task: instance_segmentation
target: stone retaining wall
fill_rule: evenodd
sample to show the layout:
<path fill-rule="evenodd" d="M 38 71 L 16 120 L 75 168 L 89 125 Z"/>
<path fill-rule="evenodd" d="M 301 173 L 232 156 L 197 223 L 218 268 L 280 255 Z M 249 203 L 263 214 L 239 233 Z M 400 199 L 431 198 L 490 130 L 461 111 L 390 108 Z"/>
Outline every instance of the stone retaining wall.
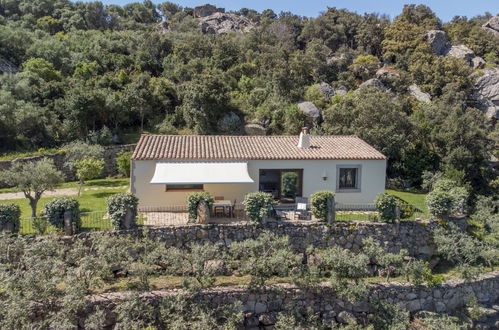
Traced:
<path fill-rule="evenodd" d="M 9 169 L 14 163 L 22 163 L 38 161 L 44 158 L 48 158 L 54 161 L 56 168 L 63 172 L 66 181 L 75 181 L 76 179 L 75 171 L 70 170 L 68 167 L 64 166 L 65 160 L 63 152 L 27 157 L 0 161 L 0 171 Z M 105 147 L 104 156 L 105 164 L 102 176 L 105 177 L 117 175 L 118 173 L 117 165 L 115 159 L 120 151 L 133 151 L 136 145 L 134 144 L 130 144 L 128 145 L 122 145 Z M 0 181 L 0 188 L 4 188 L 8 186 Z"/>
<path fill-rule="evenodd" d="M 336 222 L 330 226 L 320 222 L 311 221 L 298 223 L 284 222 L 269 222 L 263 226 L 255 226 L 247 223 L 210 225 L 192 224 L 180 226 L 170 226 L 147 229 L 146 233 L 150 237 L 164 242 L 168 246 L 183 247 L 190 244 L 210 242 L 228 245 L 232 242 L 258 237 L 262 232 L 267 231 L 280 235 L 286 235 L 296 251 L 303 251 L 310 245 L 320 248 L 324 248 L 337 245 L 355 252 L 361 250 L 363 238 L 371 237 L 388 251 L 397 253 L 401 249 L 406 249 L 411 256 L 428 259 L 434 254 L 431 231 L 433 224 L 416 221 L 401 222 L 400 225 L 368 222 Z M 122 234 L 142 235 L 142 229 L 127 231 L 121 231 Z M 89 237 L 92 233 L 83 233 L 76 236 L 82 238 Z"/>
<path fill-rule="evenodd" d="M 307 308 L 311 308 L 315 315 L 327 321 L 334 320 L 341 323 L 348 317 L 353 317 L 363 325 L 368 319 L 373 317 L 374 307 L 366 301 L 374 301 L 378 299 L 395 304 L 413 313 L 424 311 L 452 313 L 467 304 L 474 295 L 481 304 L 490 304 L 499 300 L 499 270 L 484 275 L 473 281 L 451 280 L 435 287 L 426 287 L 403 283 L 387 283 L 369 284 L 369 298 L 364 302 L 352 304 L 337 299 L 333 291 L 328 284 L 322 284 L 321 289 L 314 292 L 304 292 L 291 285 L 284 284 L 275 286 L 262 293 L 252 293 L 240 286 L 236 287 L 214 288 L 204 291 L 193 296 L 181 290 L 153 291 L 142 294 L 141 298 L 148 300 L 152 305 L 157 304 L 164 296 L 180 295 L 197 302 L 202 302 L 213 308 L 240 302 L 242 310 L 245 314 L 245 328 L 251 328 L 269 326 L 275 323 L 278 312 Z M 109 310 L 131 293 L 110 293 L 88 297 L 89 304 L 88 312 L 93 311 L 98 306 L 106 311 L 106 320 L 109 325 L 113 325 L 116 317 Z"/>

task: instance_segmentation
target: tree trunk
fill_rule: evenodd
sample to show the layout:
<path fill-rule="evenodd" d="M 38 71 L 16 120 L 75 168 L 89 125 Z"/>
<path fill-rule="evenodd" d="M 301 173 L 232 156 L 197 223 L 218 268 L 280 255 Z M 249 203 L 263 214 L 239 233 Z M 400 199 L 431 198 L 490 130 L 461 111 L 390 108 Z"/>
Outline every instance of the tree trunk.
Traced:
<path fill-rule="evenodd" d="M 80 197 L 82 187 L 84 183 L 84 181 L 80 179 L 79 182 L 79 183 L 78 197 Z"/>
<path fill-rule="evenodd" d="M 31 216 L 32 218 L 36 218 L 36 214 L 37 204 L 38 200 L 34 198 L 30 197 L 29 199 L 29 203 L 31 208 Z"/>

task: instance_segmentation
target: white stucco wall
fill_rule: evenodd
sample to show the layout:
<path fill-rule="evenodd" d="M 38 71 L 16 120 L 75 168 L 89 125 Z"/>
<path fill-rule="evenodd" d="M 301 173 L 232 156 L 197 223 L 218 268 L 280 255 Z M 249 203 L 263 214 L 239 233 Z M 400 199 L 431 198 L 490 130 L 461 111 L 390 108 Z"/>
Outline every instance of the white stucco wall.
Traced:
<path fill-rule="evenodd" d="M 259 169 L 303 169 L 303 196 L 308 197 L 314 192 L 320 190 L 330 190 L 336 192 L 336 201 L 340 203 L 355 204 L 372 203 L 378 193 L 384 192 L 385 186 L 386 160 L 249 160 L 248 165 L 249 176 L 256 182 L 248 184 L 204 184 L 204 190 L 209 192 L 214 196 L 224 196 L 224 198 L 232 200 L 236 199 L 238 203 L 242 202 L 245 194 L 258 190 L 259 184 Z M 185 205 L 186 197 L 190 192 L 165 192 L 165 184 L 149 184 L 154 174 L 156 161 L 149 160 L 145 161 L 132 160 L 131 190 L 139 199 L 139 205 L 143 207 L 147 206 L 154 207 L 176 205 Z M 337 165 L 361 165 L 360 186 L 360 192 L 342 192 L 336 190 L 337 170 Z M 324 181 L 322 177 L 325 171 L 328 179 Z"/>

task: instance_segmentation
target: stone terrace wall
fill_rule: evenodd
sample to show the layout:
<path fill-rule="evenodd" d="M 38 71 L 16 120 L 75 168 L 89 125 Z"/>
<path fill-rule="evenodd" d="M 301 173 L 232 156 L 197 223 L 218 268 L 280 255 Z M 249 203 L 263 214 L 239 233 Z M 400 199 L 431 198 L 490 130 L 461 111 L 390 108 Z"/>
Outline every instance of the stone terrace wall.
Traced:
<path fill-rule="evenodd" d="M 282 222 L 270 222 L 261 227 L 255 226 L 247 223 L 206 225 L 194 224 L 179 226 L 171 226 L 148 229 L 146 232 L 149 237 L 162 241 L 168 246 L 182 247 L 194 243 L 220 243 L 227 246 L 234 241 L 240 241 L 251 238 L 256 238 L 266 230 L 279 235 L 287 235 L 293 247 L 298 251 L 303 251 L 310 245 L 320 248 L 338 245 L 356 252 L 360 250 L 364 238 L 371 237 L 392 253 L 406 248 L 411 256 L 428 259 L 433 255 L 434 249 L 432 242 L 431 229 L 434 225 L 416 221 L 401 222 L 400 225 L 368 222 L 336 222 L 330 226 L 319 222 L 311 221 L 298 223 Z M 141 235 L 142 229 L 128 231 L 121 231 L 122 234 Z M 76 236 L 82 238 L 88 237 L 92 233 L 83 233 Z"/>
<path fill-rule="evenodd" d="M 263 293 L 250 293 L 243 287 L 211 288 L 192 297 L 181 290 L 155 291 L 142 294 L 141 298 L 148 300 L 153 305 L 158 303 L 163 296 L 182 295 L 189 299 L 204 303 L 213 308 L 226 304 L 241 302 L 241 308 L 245 314 L 245 328 L 252 328 L 271 325 L 275 323 L 278 312 L 311 307 L 314 313 L 327 321 L 335 320 L 342 323 L 347 315 L 356 318 L 358 322 L 365 324 L 366 320 L 371 317 L 374 310 L 372 305 L 366 302 L 362 302 L 354 304 L 347 303 L 336 298 L 334 293 L 327 284 L 323 284 L 321 289 L 316 292 L 304 292 L 291 285 L 279 285 L 277 289 L 270 289 Z M 437 287 L 421 287 L 403 283 L 382 283 L 369 285 L 369 301 L 380 299 L 387 302 L 397 304 L 413 313 L 420 311 L 427 311 L 452 313 L 469 302 L 471 297 L 475 296 L 480 304 L 490 304 L 499 300 L 499 270 L 484 275 L 474 281 L 450 280 Z M 106 311 L 106 321 L 108 325 L 114 325 L 115 317 L 110 311 L 115 304 L 126 297 L 130 293 L 110 293 L 89 297 L 88 313 L 98 306 Z"/>
<path fill-rule="evenodd" d="M 64 166 L 65 160 L 63 151 L 59 153 L 56 153 L 15 159 L 11 160 L 6 160 L 0 161 L 0 171 L 9 169 L 14 163 L 22 163 L 38 161 L 44 158 L 48 158 L 53 160 L 56 168 L 63 172 L 66 181 L 75 181 L 76 177 L 75 172 Z M 115 159 L 120 151 L 133 151 L 136 145 L 134 144 L 128 144 L 130 145 L 109 146 L 105 147 L 104 156 L 105 163 L 103 175 L 104 177 L 118 175 L 117 165 Z M 0 181 L 0 189 L 8 186 Z"/>

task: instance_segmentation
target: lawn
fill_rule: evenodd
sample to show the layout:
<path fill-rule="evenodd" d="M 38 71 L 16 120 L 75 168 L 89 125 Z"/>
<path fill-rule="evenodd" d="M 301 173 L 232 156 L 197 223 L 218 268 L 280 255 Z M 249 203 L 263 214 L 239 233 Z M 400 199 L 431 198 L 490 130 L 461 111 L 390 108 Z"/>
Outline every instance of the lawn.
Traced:
<path fill-rule="evenodd" d="M 399 198 L 408 204 L 414 206 L 416 209 L 415 213 L 410 219 L 418 218 L 422 218 L 426 219 L 429 215 L 428 210 L 426 206 L 425 199 L 427 194 L 423 193 L 417 193 L 402 191 L 393 190 L 387 189 L 386 192 L 395 196 Z"/>
<path fill-rule="evenodd" d="M 102 211 L 106 209 L 106 200 L 110 195 L 127 191 L 126 187 L 130 179 L 108 179 L 104 180 L 95 180 L 87 183 L 84 188 L 80 197 L 76 195 L 70 196 L 75 198 L 79 201 L 81 212 L 85 212 Z M 21 199 L 5 200 L 0 200 L 0 203 L 14 203 L 20 206 L 21 210 L 21 217 L 23 218 L 30 217 L 31 211 L 28 201 L 25 197 Z M 42 197 L 39 202 L 37 208 L 39 214 L 42 211 L 46 203 L 56 197 Z M 63 183 L 59 188 L 73 188 L 77 189 L 77 182 Z"/>

